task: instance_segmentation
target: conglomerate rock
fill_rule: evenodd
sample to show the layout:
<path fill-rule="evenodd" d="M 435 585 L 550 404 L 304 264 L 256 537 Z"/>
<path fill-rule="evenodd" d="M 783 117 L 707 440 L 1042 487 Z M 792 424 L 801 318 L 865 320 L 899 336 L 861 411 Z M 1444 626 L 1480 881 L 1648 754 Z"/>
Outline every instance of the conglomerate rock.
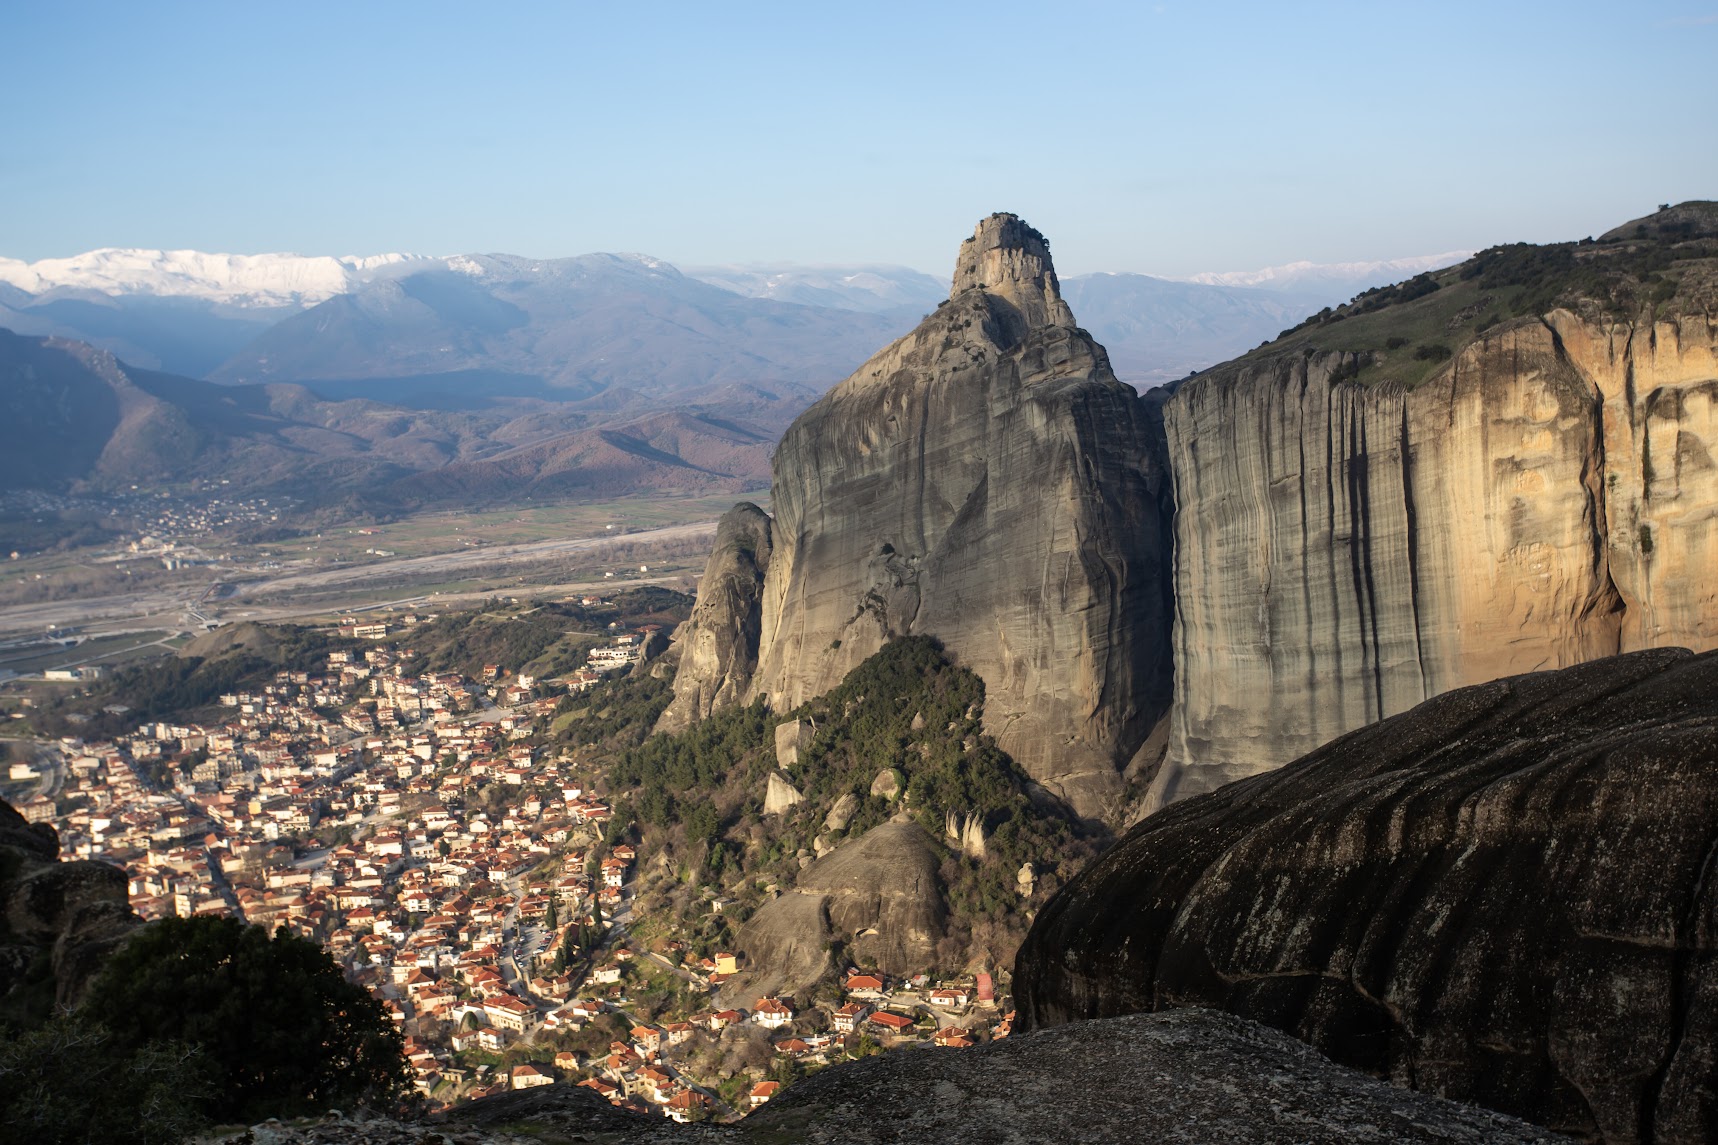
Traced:
<path fill-rule="evenodd" d="M 1172 805 L 1145 820 L 1044 905 L 1018 955 L 1014 985 L 1022 1026 L 1036 1027 L 1181 1006 L 1213 1006 L 1290 1031 L 1339 1061 L 1417 1088 L 1507 1111 L 1552 1128 L 1616 1143 L 1718 1141 L 1718 878 L 1718 654 L 1663 648 L 1456 690 L 1340 739 L 1290 766 Z"/>

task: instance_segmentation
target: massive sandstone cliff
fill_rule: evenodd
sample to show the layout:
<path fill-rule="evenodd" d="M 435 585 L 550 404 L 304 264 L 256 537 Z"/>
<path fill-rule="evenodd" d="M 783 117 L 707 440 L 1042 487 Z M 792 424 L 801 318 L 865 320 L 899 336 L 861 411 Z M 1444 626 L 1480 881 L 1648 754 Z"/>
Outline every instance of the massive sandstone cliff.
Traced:
<path fill-rule="evenodd" d="M 1073 323 L 1041 235 L 1010 214 L 985 219 L 960 250 L 950 298 L 908 335 L 882 351 L 795 421 L 776 452 L 772 493 L 774 547 L 763 591 L 759 661 L 751 689 L 783 711 L 825 691 L 894 636 L 929 633 L 986 682 L 986 729 L 1037 780 L 1089 815 L 1103 811 L 1121 789 L 1120 773 L 1165 710 L 1168 686 L 1164 475 L 1150 448 L 1148 421 L 1132 390 L 1114 379 L 1103 349 Z"/>
<path fill-rule="evenodd" d="M 1590 306 L 1574 306 L 1490 329 L 1417 387 L 1344 381 L 1358 365 L 1355 354 L 1309 352 L 1260 356 L 1218 368 L 1184 385 L 1165 406 L 1169 461 L 1175 477 L 1175 695 L 1168 760 L 1155 785 L 1153 806 L 1283 764 L 1341 734 L 1455 687 L 1643 647 L 1718 647 L 1718 431 L 1718 317 L 1700 312 L 1625 320 Z"/>
<path fill-rule="evenodd" d="M 1292 765 L 1177 804 L 1147 818 L 1043 907 L 1019 954 L 1013 986 L 1023 1026 L 1031 1028 L 1155 1009 L 1210 1005 L 1290 1031 L 1340 1061 L 1443 1096 L 1487 1105 L 1585 1139 L 1666 1144 L 1718 1141 L 1718 881 L 1712 877 L 1718 816 L 1718 654 L 1657 649 L 1456 690 L 1341 738 Z"/>

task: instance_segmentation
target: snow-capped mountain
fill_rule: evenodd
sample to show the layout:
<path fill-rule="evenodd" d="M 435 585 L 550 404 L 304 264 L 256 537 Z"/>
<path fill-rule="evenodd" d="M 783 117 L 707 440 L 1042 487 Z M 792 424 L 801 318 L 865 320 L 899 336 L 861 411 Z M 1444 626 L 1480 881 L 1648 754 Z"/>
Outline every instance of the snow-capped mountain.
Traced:
<path fill-rule="evenodd" d="M 1201 284 L 1304 293 L 1312 292 L 1349 291 L 1339 301 L 1345 301 L 1355 293 L 1374 286 L 1397 282 L 1423 272 L 1451 266 L 1471 256 L 1475 252 L 1462 250 L 1396 259 L 1322 264 L 1303 261 L 1248 271 L 1206 272 L 1193 275 L 1187 280 Z"/>
<path fill-rule="evenodd" d="M 745 296 L 792 303 L 880 313 L 893 310 L 921 312 L 934 307 L 948 295 L 948 278 L 939 278 L 908 267 L 888 265 L 872 265 L 845 267 L 780 264 L 748 264 L 685 268 L 686 275 Z"/>
<path fill-rule="evenodd" d="M 400 276 L 446 260 L 402 253 L 340 257 L 271 253 L 253 255 L 140 249 L 105 248 L 65 258 L 45 259 L 29 263 L 0 257 L 0 281 L 35 296 L 58 291 L 86 291 L 108 296 L 144 295 L 161 298 L 188 298 L 236 306 L 269 308 L 309 306 L 347 292 L 376 278 Z"/>

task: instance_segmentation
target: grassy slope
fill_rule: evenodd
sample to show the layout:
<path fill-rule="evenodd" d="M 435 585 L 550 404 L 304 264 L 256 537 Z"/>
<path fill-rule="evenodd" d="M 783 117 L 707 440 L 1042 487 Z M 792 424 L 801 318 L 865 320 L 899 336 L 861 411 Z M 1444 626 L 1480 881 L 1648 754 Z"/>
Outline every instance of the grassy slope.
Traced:
<path fill-rule="evenodd" d="M 1457 266 L 1364 293 L 1342 307 L 1327 310 L 1234 361 L 1213 369 L 1220 372 L 1290 354 L 1340 352 L 1356 354 L 1352 377 L 1365 384 L 1418 385 L 1483 333 L 1519 321 L 1530 321 L 1560 306 L 1593 310 L 1628 320 L 1718 310 L 1718 202 L 1686 203 L 1617 229 L 1600 239 L 1538 246 L 1521 244 L 1492 248 Z"/>

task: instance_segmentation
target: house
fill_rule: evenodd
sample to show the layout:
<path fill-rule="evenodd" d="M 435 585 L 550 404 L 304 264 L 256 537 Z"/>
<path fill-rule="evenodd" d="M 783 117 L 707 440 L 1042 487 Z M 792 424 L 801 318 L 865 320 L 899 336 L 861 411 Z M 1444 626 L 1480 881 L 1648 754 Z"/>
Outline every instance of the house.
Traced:
<path fill-rule="evenodd" d="M 503 1032 L 492 1027 L 483 1027 L 476 1032 L 478 1048 L 493 1053 L 500 1053 L 505 1048 L 506 1036 Z"/>
<path fill-rule="evenodd" d="M 743 1021 L 745 1017 L 743 1012 L 735 1010 L 725 1010 L 714 1013 L 709 1016 L 709 1024 L 712 1032 L 720 1032 L 731 1024 Z"/>
<path fill-rule="evenodd" d="M 778 1093 L 781 1087 L 781 1083 L 776 1081 L 765 1081 L 754 1086 L 749 1095 L 750 1107 L 755 1109 L 766 1103 Z"/>
<path fill-rule="evenodd" d="M 639 1026 L 632 1029 L 630 1033 L 634 1044 L 642 1055 L 654 1054 L 661 1050 L 662 1034 L 658 1029 L 646 1026 Z"/>
<path fill-rule="evenodd" d="M 576 1072 L 579 1067 L 579 1056 L 575 1051 L 563 1050 L 556 1053 L 553 1062 L 555 1068 L 564 1072 Z"/>
<path fill-rule="evenodd" d="M 853 1033 L 873 1011 L 870 1005 L 859 1002 L 849 1002 L 833 1013 L 832 1024 L 836 1032 L 843 1034 Z"/>
<path fill-rule="evenodd" d="M 612 1103 L 617 1102 L 622 1095 L 621 1091 L 615 1086 L 603 1080 L 596 1078 L 590 1078 L 577 1083 L 579 1086 L 591 1089 L 599 1095 Z"/>
<path fill-rule="evenodd" d="M 951 1027 L 940 1028 L 933 1036 L 933 1043 L 939 1047 L 962 1048 L 970 1047 L 975 1044 L 970 1031 L 957 1027 Z"/>
<path fill-rule="evenodd" d="M 712 1105 L 712 1100 L 706 1095 L 695 1090 L 683 1089 L 673 1095 L 668 1102 L 665 1112 L 668 1117 L 680 1123 L 687 1123 L 708 1112 Z"/>
<path fill-rule="evenodd" d="M 734 953 L 726 952 L 716 952 L 714 959 L 714 972 L 723 975 L 732 975 L 738 973 L 737 957 Z"/>
<path fill-rule="evenodd" d="M 498 1027 L 515 1032 L 524 1032 L 534 1019 L 536 1013 L 533 1008 L 517 998 L 510 995 L 502 995 L 484 1002 L 484 1013 L 491 1023 Z"/>
<path fill-rule="evenodd" d="M 756 1024 L 766 1029 L 776 1029 L 791 1022 L 796 1014 L 791 1008 L 776 998 L 760 998 L 754 1007 L 753 1019 Z"/>
<path fill-rule="evenodd" d="M 870 1024 L 887 1034 L 899 1036 L 909 1033 L 913 1030 L 915 1024 L 912 1019 L 902 1015 L 886 1012 L 879 1012 L 871 1015 L 868 1020 Z"/>
<path fill-rule="evenodd" d="M 877 1001 L 882 999 L 884 991 L 884 982 L 880 977 L 866 974 L 854 974 L 845 981 L 844 990 L 849 994 L 862 1000 Z"/>
<path fill-rule="evenodd" d="M 963 1009 L 969 1004 L 970 996 L 964 988 L 938 988 L 930 990 L 925 999 L 929 1005 L 942 1008 Z"/>
<path fill-rule="evenodd" d="M 516 1090 L 554 1084 L 554 1078 L 534 1065 L 522 1064 L 512 1068 L 510 1074 L 511 1088 Z"/>

